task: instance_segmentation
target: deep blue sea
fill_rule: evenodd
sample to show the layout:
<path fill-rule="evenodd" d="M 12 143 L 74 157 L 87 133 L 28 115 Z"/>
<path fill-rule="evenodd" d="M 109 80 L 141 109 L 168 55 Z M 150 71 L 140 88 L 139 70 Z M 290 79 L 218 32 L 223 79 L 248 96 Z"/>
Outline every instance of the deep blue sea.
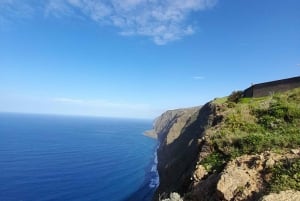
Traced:
<path fill-rule="evenodd" d="M 152 121 L 142 120 L 118 119 L 102 118 L 57 116 L 41 115 L 9 114 L 0 113 L 0 201 L 80 201 L 150 201 L 155 188 L 156 175 L 154 162 L 155 158 L 156 141 L 143 135 L 143 131 L 150 129 L 152 125 Z"/>

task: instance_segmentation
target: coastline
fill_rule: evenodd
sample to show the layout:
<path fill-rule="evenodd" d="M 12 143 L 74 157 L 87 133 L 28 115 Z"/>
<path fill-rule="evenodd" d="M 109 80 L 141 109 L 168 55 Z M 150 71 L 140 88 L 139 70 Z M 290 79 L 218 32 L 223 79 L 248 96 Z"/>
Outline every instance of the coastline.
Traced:
<path fill-rule="evenodd" d="M 154 129 L 150 130 L 147 130 L 143 132 L 143 136 L 144 135 L 153 139 L 157 139 L 156 140 L 158 139 L 157 134 Z"/>

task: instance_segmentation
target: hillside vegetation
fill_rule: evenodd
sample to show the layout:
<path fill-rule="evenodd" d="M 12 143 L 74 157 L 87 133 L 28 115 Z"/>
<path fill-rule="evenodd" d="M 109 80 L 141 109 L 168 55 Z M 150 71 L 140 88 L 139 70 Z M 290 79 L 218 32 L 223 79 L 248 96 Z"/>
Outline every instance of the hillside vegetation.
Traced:
<path fill-rule="evenodd" d="M 210 130 L 209 141 L 219 152 L 230 158 L 233 158 L 245 154 L 260 153 L 264 151 L 271 151 L 281 152 L 287 149 L 299 147 L 300 143 L 300 88 L 289 91 L 285 93 L 273 94 L 267 97 L 259 98 L 240 98 L 236 103 L 232 102 L 225 99 L 223 99 L 223 103 L 218 99 L 214 102 L 219 108 L 218 115 L 221 115 L 223 121 L 215 127 Z"/>
<path fill-rule="evenodd" d="M 219 107 L 219 114 L 222 118 L 222 122 L 216 126 L 208 130 L 208 142 L 213 146 L 213 152 L 205 158 L 202 162 L 207 171 L 221 171 L 224 163 L 237 157 L 247 154 L 258 154 L 266 151 L 270 151 L 281 154 L 287 153 L 292 149 L 296 149 L 300 147 L 300 88 L 283 93 L 273 94 L 267 97 L 257 98 L 240 98 L 235 101 L 229 101 L 231 97 L 221 99 L 217 99 L 213 102 Z M 300 191 L 300 159 L 295 159 L 283 161 L 274 166 L 271 171 L 273 176 L 269 183 L 269 190 L 276 191 L 292 189 Z M 236 92 L 231 95 L 236 95 Z"/>

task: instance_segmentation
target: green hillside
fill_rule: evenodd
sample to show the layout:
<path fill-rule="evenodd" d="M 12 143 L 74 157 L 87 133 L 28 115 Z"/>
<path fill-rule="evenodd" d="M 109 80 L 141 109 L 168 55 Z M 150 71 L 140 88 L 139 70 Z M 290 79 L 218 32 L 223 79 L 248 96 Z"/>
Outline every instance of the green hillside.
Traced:
<path fill-rule="evenodd" d="M 238 98 L 238 93 L 234 92 L 231 96 L 224 98 L 214 100 L 214 103 L 217 107 L 217 113 L 221 121 L 214 126 L 208 129 L 207 134 L 207 139 L 209 143 L 213 148 L 213 152 L 201 162 L 209 172 L 220 171 L 226 162 L 239 156 L 247 154 L 257 154 L 266 151 L 270 151 L 281 154 L 288 153 L 292 149 L 299 148 L 300 144 L 300 88 L 298 88 L 284 93 L 272 94 L 270 96 L 259 98 Z M 284 161 L 270 170 L 273 176 L 269 183 L 271 191 L 275 191 L 291 189 L 300 190 L 300 160 L 297 159 L 289 161 Z"/>

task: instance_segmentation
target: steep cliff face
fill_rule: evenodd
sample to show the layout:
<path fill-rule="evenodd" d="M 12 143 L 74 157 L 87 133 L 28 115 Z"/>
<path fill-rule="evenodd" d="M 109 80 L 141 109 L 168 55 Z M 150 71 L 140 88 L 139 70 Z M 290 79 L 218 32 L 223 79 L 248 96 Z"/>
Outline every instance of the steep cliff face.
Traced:
<path fill-rule="evenodd" d="M 156 128 L 160 145 L 158 151 L 158 168 L 160 179 L 160 184 L 158 188 L 156 198 L 165 196 L 172 192 L 177 192 L 184 193 L 189 188 L 191 175 L 198 158 L 199 149 L 201 144 L 201 139 L 204 135 L 204 130 L 214 122 L 215 111 L 214 107 L 210 102 L 202 107 L 198 107 L 173 111 L 164 113 L 163 115 L 156 120 Z M 161 123 L 160 120 L 164 120 Z"/>
<path fill-rule="evenodd" d="M 158 138 L 159 141 L 163 141 L 166 137 L 170 140 L 172 133 L 174 136 L 174 134 L 178 135 L 178 131 L 186 122 L 188 117 L 189 117 L 196 111 L 201 107 L 193 107 L 191 108 L 169 110 L 165 112 L 154 120 L 153 129 L 145 132 L 145 134 L 149 136 L 154 138 Z"/>
<path fill-rule="evenodd" d="M 169 111 L 160 116 L 155 123 L 154 129 L 160 143 L 158 151 L 158 168 L 160 179 L 160 184 L 156 192 L 154 200 L 162 200 L 168 197 L 171 192 L 178 192 L 184 201 L 203 201 L 214 200 L 218 201 L 257 200 L 269 200 L 275 197 L 283 201 L 292 193 L 296 200 L 300 200 L 299 194 L 300 186 L 300 88 L 279 95 L 256 99 L 242 99 L 237 103 L 227 102 L 226 98 L 215 100 L 206 104 L 202 107 Z M 281 192 L 278 196 L 275 192 Z"/>

